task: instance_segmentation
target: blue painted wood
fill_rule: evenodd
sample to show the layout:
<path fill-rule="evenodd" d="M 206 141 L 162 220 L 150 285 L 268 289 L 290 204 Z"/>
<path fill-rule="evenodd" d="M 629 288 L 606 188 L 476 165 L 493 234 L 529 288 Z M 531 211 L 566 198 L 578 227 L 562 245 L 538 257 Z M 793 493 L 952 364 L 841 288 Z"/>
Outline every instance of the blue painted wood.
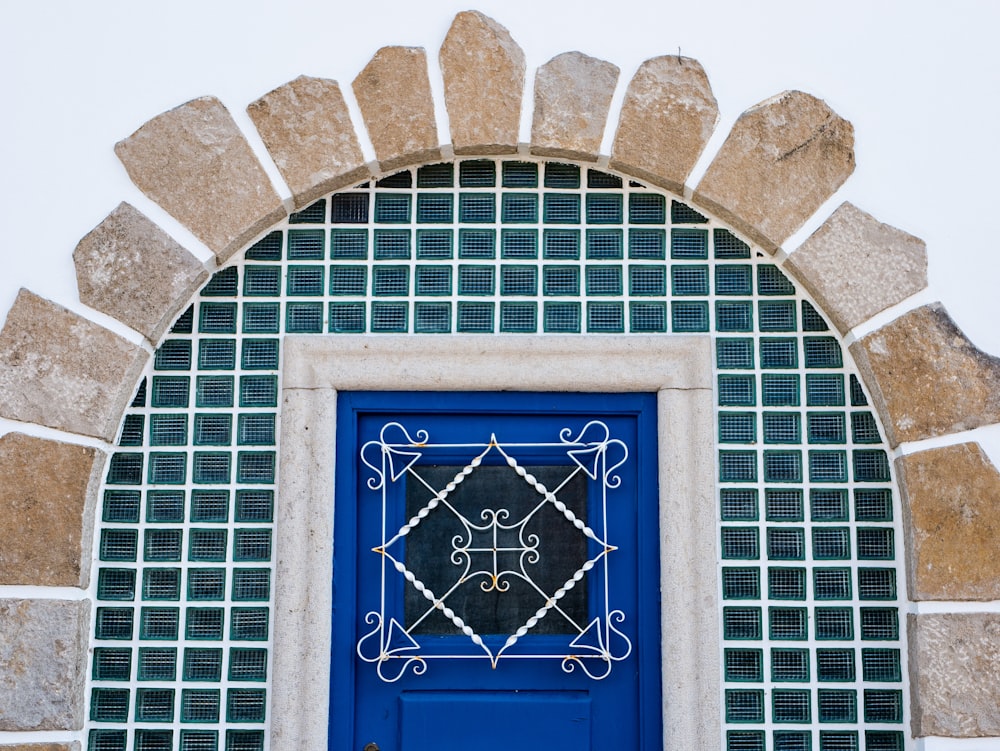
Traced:
<path fill-rule="evenodd" d="M 330 749 L 362 749 L 367 742 L 377 743 L 381 751 L 490 751 L 494 749 L 655 749 L 660 747 L 659 571 L 655 396 L 638 394 L 544 394 L 370 392 L 341 394 L 338 399 L 336 475 Z M 355 649 L 359 637 L 369 630 L 363 615 L 378 608 L 381 558 L 370 551 L 379 541 L 382 510 L 378 498 L 363 486 L 369 475 L 361 472 L 358 451 L 387 421 L 400 421 L 412 432 L 426 428 L 433 443 L 486 441 L 494 431 L 501 443 L 555 441 L 561 428 L 578 429 L 590 419 L 602 419 L 630 448 L 630 460 L 622 470 L 623 486 L 609 507 L 609 536 L 619 548 L 609 559 L 610 605 L 627 613 L 622 628 L 634 645 L 630 658 L 614 664 L 609 676 L 597 682 L 577 670 L 567 675 L 557 660 L 501 659 L 496 669 L 480 659 L 430 660 L 423 675 L 406 674 L 395 684 L 379 680 L 374 665 L 358 660 Z M 424 652 L 481 654 L 465 636 L 418 637 Z M 530 652 L 546 651 L 565 638 L 529 634 L 517 645 Z M 402 622 L 402 577 L 390 577 L 387 600 Z M 389 524 L 393 530 L 405 521 L 401 494 L 396 494 Z M 604 582 L 599 575 L 587 575 L 592 609 Z M 456 452 L 455 461 L 464 465 L 468 452 Z M 487 643 L 499 645 L 503 637 L 490 637 Z"/>

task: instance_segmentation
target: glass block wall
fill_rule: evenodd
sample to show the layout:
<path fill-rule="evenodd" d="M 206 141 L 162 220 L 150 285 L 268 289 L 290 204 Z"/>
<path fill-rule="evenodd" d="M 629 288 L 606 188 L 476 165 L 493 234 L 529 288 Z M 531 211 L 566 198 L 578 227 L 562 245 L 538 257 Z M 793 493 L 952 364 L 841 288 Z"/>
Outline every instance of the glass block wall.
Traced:
<path fill-rule="evenodd" d="M 571 164 L 466 159 L 406 170 L 325 198 L 291 217 L 212 277 L 161 344 L 127 412 L 104 484 L 97 534 L 88 741 L 90 751 L 260 751 L 268 748 L 268 700 L 273 598 L 272 534 L 282 335 L 399 334 L 703 334 L 713 338 L 717 389 L 720 626 L 724 687 L 720 702 L 726 751 L 893 751 L 904 747 L 906 721 L 898 508 L 887 449 L 850 357 L 824 317 L 767 256 L 677 198 L 615 175 Z"/>

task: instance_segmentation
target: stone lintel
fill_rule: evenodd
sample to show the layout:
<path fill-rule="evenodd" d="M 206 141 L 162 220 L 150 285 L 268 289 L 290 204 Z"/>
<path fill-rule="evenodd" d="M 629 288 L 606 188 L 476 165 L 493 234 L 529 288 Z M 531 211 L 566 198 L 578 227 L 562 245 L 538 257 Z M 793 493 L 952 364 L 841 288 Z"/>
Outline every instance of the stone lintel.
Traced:
<path fill-rule="evenodd" d="M 614 64 L 573 51 L 560 54 L 539 68 L 535 79 L 534 106 L 531 140 L 531 154 L 595 162 L 598 156 L 611 102 L 620 71 Z"/>
<path fill-rule="evenodd" d="M 917 237 L 879 221 L 850 203 L 843 203 L 789 258 L 786 264 L 813 295 L 841 333 L 845 333 L 879 313 L 927 287 L 927 256 L 925 243 Z"/>
<path fill-rule="evenodd" d="M 642 179 L 679 194 L 684 191 L 684 183 L 705 147 L 718 121 L 718 106 L 707 77 L 700 63 L 690 58 L 668 55 L 647 60 L 641 65 L 630 83 L 625 96 L 612 150 L 610 167 Z"/>
<path fill-rule="evenodd" d="M 36 743 L 27 743 L 11 745 L 0 745 L 0 751 L 79 751 L 81 747 L 79 742 L 74 742 Z"/>
<path fill-rule="evenodd" d="M 977 349 L 963 334 L 940 303 L 933 303 L 910 311 L 851 345 L 850 349 L 880 413 L 891 445 L 964 431 L 1000 421 L 1000 360 Z"/>
<path fill-rule="evenodd" d="M 115 151 L 133 181 L 143 192 L 186 226 L 215 253 L 221 263 L 264 230 L 286 215 L 283 205 L 247 141 L 226 108 L 215 97 L 201 97 L 157 116 L 115 146 Z"/>
<path fill-rule="evenodd" d="M 0 704 L 0 731 L 79 730 L 84 724 L 84 694 L 89 622 L 89 602 L 83 601 L 0 599 L 0 694 L 4 699 Z"/>
<path fill-rule="evenodd" d="M 95 323 L 22 288 L 10 310 L 0 336 L 0 416 L 111 441 L 115 436 L 122 412 L 132 398 L 137 379 L 148 358 L 145 350 Z"/>
<path fill-rule="evenodd" d="M 208 277 L 208 272 L 202 263 L 138 210 L 126 203 L 122 203 L 79 242 L 73 255 L 81 301 L 93 308 L 114 317 L 145 336 L 151 343 L 156 344 L 197 289 Z"/>
<path fill-rule="evenodd" d="M 909 663 L 913 734 L 918 737 L 934 736 L 960 738 L 1000 736 L 1000 615 L 992 613 L 910 615 L 908 621 Z"/>
<path fill-rule="evenodd" d="M 476 10 L 457 14 L 441 48 L 439 58 L 444 80 L 445 101 L 448 112 L 453 146 L 455 154 L 509 154 L 516 153 L 525 80 L 525 56 L 506 28 Z"/>
<path fill-rule="evenodd" d="M 694 192 L 693 200 L 746 234 L 772 254 L 837 190 L 854 170 L 854 132 L 850 123 L 837 115 L 825 102 L 803 92 L 788 91 L 748 109 L 741 115 Z"/>
<path fill-rule="evenodd" d="M 246 108 L 292 194 L 295 207 L 301 209 L 326 194 L 366 179 L 369 173 L 341 91 L 336 81 L 302 76 L 264 95 Z"/>
<path fill-rule="evenodd" d="M 429 80 L 426 52 L 421 48 L 392 46 L 380 49 L 355 79 L 352 86 L 381 169 L 391 171 L 410 164 L 440 158 L 441 152 L 438 140 L 432 95 Z"/>

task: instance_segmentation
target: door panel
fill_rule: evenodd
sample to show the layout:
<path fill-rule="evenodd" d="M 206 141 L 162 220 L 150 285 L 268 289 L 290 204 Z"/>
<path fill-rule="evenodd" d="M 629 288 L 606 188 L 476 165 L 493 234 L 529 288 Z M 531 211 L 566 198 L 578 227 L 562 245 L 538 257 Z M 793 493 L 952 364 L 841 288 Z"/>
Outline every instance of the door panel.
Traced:
<path fill-rule="evenodd" d="M 655 398 L 649 395 L 372 393 L 340 395 L 338 408 L 334 582 L 334 648 L 332 672 L 331 748 L 360 749 L 373 742 L 383 751 L 573 748 L 653 748 L 659 746 L 659 644 Z"/>

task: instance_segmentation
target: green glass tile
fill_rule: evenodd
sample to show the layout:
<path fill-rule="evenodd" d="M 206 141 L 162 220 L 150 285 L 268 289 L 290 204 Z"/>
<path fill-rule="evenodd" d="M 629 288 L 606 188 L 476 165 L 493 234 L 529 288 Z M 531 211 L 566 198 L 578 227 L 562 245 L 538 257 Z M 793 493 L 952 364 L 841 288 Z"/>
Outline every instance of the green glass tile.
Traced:
<path fill-rule="evenodd" d="M 741 489 L 725 488 L 720 490 L 720 516 L 723 521 L 755 521 L 759 518 L 758 505 L 758 493 L 756 489 Z"/>
<path fill-rule="evenodd" d="M 805 336 L 803 340 L 805 368 L 838 368 L 843 366 L 842 351 L 839 343 L 834 337 L 819 337 Z"/>
<path fill-rule="evenodd" d="M 103 640 L 131 640 L 133 636 L 133 624 L 134 612 L 133 608 L 110 607 L 98 607 L 96 613 L 95 638 Z"/>
<path fill-rule="evenodd" d="M 228 521 L 229 513 L 229 504 L 230 494 L 228 490 L 222 489 L 195 489 L 191 491 L 190 520 L 196 523 L 203 523 L 207 522 L 224 523 Z"/>
<path fill-rule="evenodd" d="M 756 443 L 756 414 L 748 412 L 720 412 L 718 416 L 719 430 L 719 442 L 724 443 Z"/>
<path fill-rule="evenodd" d="M 399 223 L 409 223 L 411 210 L 411 196 L 407 194 L 385 193 L 375 193 L 374 221 L 382 224 Z"/>
<path fill-rule="evenodd" d="M 643 229 L 629 228 L 629 259 L 662 260 L 666 258 L 666 231 L 661 229 Z"/>
<path fill-rule="evenodd" d="M 726 689 L 725 694 L 725 714 L 726 722 L 733 723 L 760 723 L 764 721 L 764 692 L 760 690 L 746 690 Z"/>
<path fill-rule="evenodd" d="M 813 747 L 811 731 L 805 730 L 796 730 L 780 731 L 776 730 L 773 734 L 773 744 L 774 751 L 811 751 Z"/>
<path fill-rule="evenodd" d="M 708 302 L 678 301 L 673 303 L 671 308 L 672 328 L 677 333 L 687 333 L 704 332 L 709 330 L 709 311 Z"/>
<path fill-rule="evenodd" d="M 279 341 L 275 339 L 244 339 L 242 343 L 241 365 L 244 370 L 266 370 L 277 369 L 279 356 Z"/>
<path fill-rule="evenodd" d="M 721 296 L 739 296 L 752 294 L 752 267 L 748 265 L 721 264 L 715 267 L 715 294 Z"/>
<path fill-rule="evenodd" d="M 187 598 L 191 601 L 220 601 L 225 598 L 226 570 L 219 568 L 190 568 L 187 575 Z"/>
<path fill-rule="evenodd" d="M 723 612 L 723 635 L 725 640 L 760 640 L 762 636 L 762 628 L 761 609 L 757 607 L 724 607 Z"/>
<path fill-rule="evenodd" d="M 416 302 L 414 306 L 414 333 L 451 333 L 451 302 Z"/>
<path fill-rule="evenodd" d="M 135 580 L 136 572 L 131 569 L 101 568 L 98 574 L 97 600 L 130 601 L 134 600 L 135 594 Z"/>
<path fill-rule="evenodd" d="M 262 648 L 234 648 L 230 650 L 229 672 L 229 681 L 265 681 L 267 677 L 267 650 Z"/>
<path fill-rule="evenodd" d="M 192 561 L 213 562 L 222 562 L 226 560 L 228 531 L 224 529 L 208 529 L 192 528 L 189 534 L 189 546 L 188 559 Z"/>
<path fill-rule="evenodd" d="M 280 303 L 244 303 L 243 310 L 243 333 L 247 334 L 260 333 L 278 333 L 280 321 Z"/>
<path fill-rule="evenodd" d="M 416 219 L 417 223 L 452 223 L 454 214 L 454 200 L 451 194 L 422 193 L 417 195 Z M 376 212 L 378 206 L 376 202 Z"/>
<path fill-rule="evenodd" d="M 812 450 L 808 452 L 809 478 L 811 482 L 820 483 L 847 482 L 847 463 L 846 452 L 830 450 Z"/>
<path fill-rule="evenodd" d="M 329 309 L 330 327 L 330 333 L 364 333 L 366 325 L 365 308 L 365 303 L 359 302 L 357 303 L 330 303 Z"/>
<path fill-rule="evenodd" d="M 199 484 L 225 484 L 230 482 L 231 457 L 230 453 L 216 452 L 195 452 L 193 458 L 193 482 Z"/>
<path fill-rule="evenodd" d="M 762 397 L 762 406 L 768 407 L 789 406 L 798 406 L 800 402 L 800 379 L 798 375 L 786 374 L 765 373 L 761 375 Z"/>
<path fill-rule="evenodd" d="M 796 331 L 797 327 L 795 302 L 791 300 L 760 300 L 758 304 L 759 331 L 764 332 Z M 809 350 L 807 346 L 806 352 L 807 362 L 809 357 Z"/>
<path fill-rule="evenodd" d="M 544 266 L 543 271 L 543 279 L 542 286 L 544 295 L 549 296 L 568 295 L 575 296 L 580 294 L 580 277 L 579 268 L 572 266 Z"/>
<path fill-rule="evenodd" d="M 624 305 L 619 302 L 588 302 L 586 306 L 587 322 L 587 331 L 591 333 L 623 333 L 625 329 L 624 312 Z"/>
<path fill-rule="evenodd" d="M 266 700 L 266 693 L 264 689 L 232 689 L 227 690 L 227 701 L 226 720 L 233 723 L 250 722 L 263 722 L 265 718 Z"/>
<path fill-rule="evenodd" d="M 240 407 L 275 407 L 277 403 L 277 376 L 240 376 Z"/>
<path fill-rule="evenodd" d="M 493 188 L 496 184 L 496 166 L 494 162 L 487 160 L 467 160 L 459 163 L 459 187 Z"/>
<path fill-rule="evenodd" d="M 286 306 L 286 332 L 291 333 L 322 333 L 324 328 L 323 307 L 322 303 L 289 302 Z"/>
<path fill-rule="evenodd" d="M 222 672 L 222 649 L 216 648 L 195 648 L 189 647 L 184 649 L 183 670 L 183 680 L 187 682 L 217 682 L 221 680 Z"/>
<path fill-rule="evenodd" d="M 800 414 L 791 412 L 764 412 L 762 416 L 764 440 L 768 444 L 785 443 L 799 443 L 801 439 Z"/>
<path fill-rule="evenodd" d="M 533 259 L 538 257 L 538 232 L 534 230 L 508 229 L 501 229 L 501 257 L 507 259 Z"/>
<path fill-rule="evenodd" d="M 506 188 L 533 188 L 538 186 L 538 165 L 530 162 L 524 162 L 504 161 L 502 164 L 502 185 Z"/>
<path fill-rule="evenodd" d="M 142 477 L 143 455 L 139 453 L 127 453 L 117 452 L 112 455 L 106 479 L 108 484 L 123 485 L 137 485 L 141 483 Z"/>
<path fill-rule="evenodd" d="M 622 178 L 614 175 L 596 170 L 590 169 L 587 172 L 587 186 L 590 188 L 609 188 L 620 189 L 622 186 Z"/>
<path fill-rule="evenodd" d="M 245 608 L 234 607 L 231 612 L 231 631 L 230 638 L 234 641 L 264 641 L 268 640 L 269 622 L 269 610 L 263 607 Z"/>
<path fill-rule="evenodd" d="M 226 751 L 264 751 L 264 731 L 260 730 L 226 730 Z"/>
<path fill-rule="evenodd" d="M 187 455 L 183 453 L 162 453 L 154 452 L 149 455 L 149 462 L 148 479 L 151 484 L 183 484 L 186 480 Z"/>
<path fill-rule="evenodd" d="M 446 296 L 451 294 L 452 288 L 452 270 L 450 266 L 440 265 L 421 265 L 415 269 L 415 294 L 421 296 Z"/>
<path fill-rule="evenodd" d="M 857 691 L 834 689 L 819 689 L 817 693 L 818 718 L 821 723 L 852 723 L 857 721 Z"/>
<path fill-rule="evenodd" d="M 238 445 L 266 446 L 275 444 L 275 414 L 243 414 L 238 417 Z"/>
<path fill-rule="evenodd" d="M 660 194 L 630 193 L 628 202 L 629 224 L 664 224 L 666 220 L 666 205 L 665 198 Z"/>
<path fill-rule="evenodd" d="M 282 250 L 284 241 L 283 234 L 279 229 L 270 233 L 252 246 L 246 252 L 244 257 L 248 260 L 273 261 L 280 261 L 282 257 Z"/>
<path fill-rule="evenodd" d="M 236 341 L 232 339 L 203 339 L 199 341 L 198 354 L 198 366 L 200 370 L 231 370 L 235 368 L 236 348 Z"/>
<path fill-rule="evenodd" d="M 216 689 L 183 689 L 181 693 L 180 712 L 180 722 L 201 723 L 214 723 L 219 721 L 220 711 L 220 691 Z"/>
<path fill-rule="evenodd" d="M 808 682 L 810 678 L 810 656 L 808 649 L 775 648 L 770 651 L 771 680 L 775 682 Z"/>
<path fill-rule="evenodd" d="M 759 342 L 761 367 L 765 369 L 789 369 L 798 367 L 798 344 L 795 338 L 778 338 L 762 337 Z"/>
<path fill-rule="evenodd" d="M 131 666 L 132 648 L 95 647 L 94 652 L 92 679 L 103 681 L 129 681 L 131 677 Z"/>
<path fill-rule="evenodd" d="M 271 451 L 260 451 L 256 452 L 246 451 L 240 451 L 237 457 L 237 482 L 248 484 L 273 484 L 275 477 L 275 453 Z"/>
<path fill-rule="evenodd" d="M 708 267 L 699 265 L 673 265 L 671 269 L 671 289 L 674 296 L 700 296 L 707 295 L 709 291 Z"/>
<path fill-rule="evenodd" d="M 234 534 L 234 549 L 233 556 L 235 561 L 269 561 L 271 557 L 271 531 L 267 529 L 237 529 Z"/>
<path fill-rule="evenodd" d="M 727 259 L 750 258 L 750 247 L 727 230 L 719 228 L 713 229 L 713 238 L 714 254 L 717 259 Z"/>
<path fill-rule="evenodd" d="M 287 269 L 287 278 L 286 291 L 289 296 L 322 296 L 324 289 L 325 268 L 319 265 L 289 265 Z"/>
<path fill-rule="evenodd" d="M 176 676 L 177 649 L 172 648 L 139 648 L 138 656 L 137 678 L 141 681 L 174 681 Z"/>
<path fill-rule="evenodd" d="M 811 696 L 810 691 L 802 689 L 775 689 L 772 694 L 772 713 L 774 723 L 789 723 L 802 724 L 809 723 L 811 719 Z"/>
<path fill-rule="evenodd" d="M 453 258 L 453 243 L 454 235 L 451 230 L 440 230 L 418 229 L 416 233 L 416 258 L 422 260 L 441 260 Z"/>
<path fill-rule="evenodd" d="M 211 303 L 203 302 L 199 307 L 199 332 L 215 334 L 236 334 L 236 318 L 237 308 L 236 303 Z"/>
<path fill-rule="evenodd" d="M 412 185 L 412 176 L 409 170 L 404 170 L 388 176 L 381 179 L 376 182 L 376 187 L 383 188 L 410 188 Z"/>
<path fill-rule="evenodd" d="M 708 230 L 692 229 L 684 229 L 672 228 L 671 233 L 671 249 L 670 256 L 674 259 L 708 259 Z M 707 288 L 707 277 L 705 283 Z"/>
<path fill-rule="evenodd" d="M 795 289 L 793 285 L 776 266 L 767 264 L 762 264 L 758 266 L 758 294 L 768 296 L 789 296 L 795 294 Z"/>
<path fill-rule="evenodd" d="M 501 218 L 505 224 L 530 223 L 538 223 L 538 195 L 528 193 L 506 193 L 502 195 Z"/>
<path fill-rule="evenodd" d="M 567 230 L 545 229 L 543 233 L 543 257 L 547 259 L 556 259 L 575 260 L 581 257 L 580 230 Z"/>
<path fill-rule="evenodd" d="M 174 715 L 174 690 L 157 688 L 138 688 L 136 694 L 135 720 L 139 722 L 172 722 Z"/>
<path fill-rule="evenodd" d="M 773 567 L 768 569 L 768 587 L 769 595 L 772 599 L 785 600 L 806 600 L 805 568 Z"/>
<path fill-rule="evenodd" d="M 188 435 L 187 430 L 187 416 L 183 414 L 152 414 L 150 418 L 150 446 L 182 446 L 187 444 Z"/>
<path fill-rule="evenodd" d="M 855 443 L 864 444 L 881 443 L 881 438 L 877 424 L 873 415 L 869 412 L 851 412 L 851 420 L 852 438 Z"/>
<path fill-rule="evenodd" d="M 474 229 L 464 228 L 459 230 L 458 251 L 459 258 L 466 259 L 492 259 L 496 257 L 496 232 L 492 229 Z"/>
<path fill-rule="evenodd" d="M 215 273 L 207 284 L 203 288 L 200 293 L 202 297 L 233 297 L 237 295 L 238 287 L 238 269 L 235 267 L 229 267 Z"/>
<path fill-rule="evenodd" d="M 883 450 L 853 450 L 852 455 L 853 469 L 855 482 L 888 482 L 891 478 L 889 463 L 887 453 Z"/>
<path fill-rule="evenodd" d="M 673 200 L 671 203 L 671 222 L 675 224 L 707 223 L 708 219 L 700 213 L 683 203 Z"/>
<path fill-rule="evenodd" d="M 884 640 L 892 641 L 899 638 L 899 632 L 898 609 L 889 607 L 860 607 L 861 636 L 862 640 Z"/>
<path fill-rule="evenodd" d="M 841 412 L 825 412 L 821 413 L 809 412 L 807 416 L 807 432 L 809 443 L 816 444 L 841 444 L 846 442 L 846 424 L 845 415 Z"/>
<path fill-rule="evenodd" d="M 367 289 L 367 267 L 357 265 L 335 265 L 330 267 L 330 294 L 336 296 L 364 296 Z"/>
<path fill-rule="evenodd" d="M 859 488 L 854 490 L 855 508 L 855 517 L 858 522 L 892 521 L 893 517 L 892 510 L 892 495 L 890 489 L 865 489 Z"/>
<path fill-rule="evenodd" d="M 586 221 L 590 224 L 621 224 L 623 220 L 623 198 L 621 194 L 613 193 L 591 193 L 586 196 Z"/>
<path fill-rule="evenodd" d="M 811 489 L 810 496 L 811 520 L 815 522 L 833 522 L 848 521 L 848 505 L 846 491 L 830 489 Z"/>
<path fill-rule="evenodd" d="M 270 596 L 270 569 L 248 569 L 238 568 L 233 571 L 232 580 L 232 600 L 237 601 L 267 601 Z"/>
<path fill-rule="evenodd" d="M 159 371 L 186 370 L 191 369 L 191 356 L 192 344 L 190 340 L 184 339 L 165 340 L 154 354 L 154 369 Z"/>
<path fill-rule="evenodd" d="M 814 568 L 813 573 L 814 600 L 850 600 L 852 590 L 850 569 L 844 568 Z"/>
<path fill-rule="evenodd" d="M 867 682 L 902 682 L 902 674 L 901 653 L 899 649 L 891 648 L 864 648 L 862 652 L 862 668 L 863 680 Z M 861 609 L 873 611 L 878 609 Z"/>
<path fill-rule="evenodd" d="M 494 314 L 495 304 L 491 302 L 467 302 L 463 301 L 457 303 L 457 331 L 461 333 L 494 333 Z"/>
<path fill-rule="evenodd" d="M 667 331 L 667 308 L 665 302 L 629 302 L 629 311 L 630 331 L 634 333 L 658 333 Z"/>
<path fill-rule="evenodd" d="M 808 638 L 807 629 L 808 617 L 806 608 L 778 607 L 768 607 L 769 635 L 772 640 L 803 641 Z M 794 571 L 786 569 L 783 571 Z"/>
<path fill-rule="evenodd" d="M 178 635 L 179 617 L 179 609 L 175 607 L 142 607 L 140 611 L 139 626 L 139 633 L 140 639 L 149 640 L 176 640 Z"/>
<path fill-rule="evenodd" d="M 716 343 L 716 356 L 717 366 L 720 370 L 743 369 L 752 369 L 754 365 L 754 343 L 752 339 L 746 338 L 717 338 Z"/>
<path fill-rule="evenodd" d="M 726 560 L 755 560 L 759 558 L 759 537 L 758 530 L 754 527 L 723 527 L 721 531 L 721 546 L 722 558 Z"/>
<path fill-rule="evenodd" d="M 130 693 L 128 689 L 106 688 L 93 688 L 91 695 L 91 704 L 90 719 L 99 722 L 127 722 L 128 716 Z"/>
<path fill-rule="evenodd" d="M 803 300 L 801 304 L 802 310 L 802 330 L 807 332 L 818 331 L 827 331 L 829 328 L 825 321 L 813 305 L 807 301 Z"/>
<path fill-rule="evenodd" d="M 273 490 L 254 489 L 256 490 L 238 490 L 236 494 L 235 517 L 236 522 L 273 522 L 273 509 L 274 503 Z"/>
<path fill-rule="evenodd" d="M 753 311 L 752 304 L 748 302 L 724 301 L 717 301 L 715 305 L 716 315 L 716 330 L 720 332 L 753 332 Z"/>
<path fill-rule="evenodd" d="M 288 234 L 288 241 L 287 259 L 292 260 L 322 260 L 326 257 L 325 238 L 324 230 L 316 229 L 302 230 L 298 229 L 289 229 Z"/>
<path fill-rule="evenodd" d="M 587 229 L 586 234 L 586 258 L 599 260 L 612 259 L 622 259 L 624 254 L 623 237 L 622 230 L 600 229 Z"/>
<path fill-rule="evenodd" d="M 766 518 L 770 521 L 786 521 L 795 522 L 804 520 L 803 497 L 801 489 L 788 489 L 766 488 L 765 495 Z"/>
<path fill-rule="evenodd" d="M 446 188 L 454 186 L 454 165 L 449 163 L 443 163 L 439 164 L 427 165 L 417 168 L 417 181 L 416 183 L 418 188 Z"/>
<path fill-rule="evenodd" d="M 500 302 L 500 331 L 504 333 L 533 333 L 537 331 L 537 304 L 533 302 Z"/>
<path fill-rule="evenodd" d="M 147 380 L 144 376 L 140 382 L 132 401 L 130 404 L 131 407 L 142 407 L 146 405 L 147 387 Z"/>
<path fill-rule="evenodd" d="M 559 163 L 548 163 L 544 165 L 544 183 L 545 187 L 554 188 L 569 188 L 567 189 L 579 188 L 581 184 L 581 179 L 580 168 L 575 165 Z"/>
<path fill-rule="evenodd" d="M 363 229 L 332 229 L 330 233 L 330 243 L 331 247 L 330 258 L 336 260 L 365 260 L 368 256 L 368 231 Z"/>
<path fill-rule="evenodd" d="M 579 333 L 581 326 L 581 313 L 580 304 L 575 302 L 545 302 L 543 307 L 544 329 L 545 333 Z"/>
<path fill-rule="evenodd" d="M 815 639 L 827 641 L 831 640 L 844 641 L 853 641 L 854 631 L 853 625 L 854 619 L 854 609 L 847 607 L 817 607 L 814 613 Z"/>
<path fill-rule="evenodd" d="M 756 402 L 755 391 L 755 380 L 753 375 L 718 375 L 718 401 L 720 406 L 755 406 Z"/>
<path fill-rule="evenodd" d="M 868 406 L 868 401 L 860 382 L 856 376 L 852 374 L 850 377 L 850 388 L 851 406 Z"/>
<path fill-rule="evenodd" d="M 461 193 L 459 197 L 459 220 L 463 223 L 492 223 L 496 221 L 496 197 L 493 193 L 475 194 Z"/>
<path fill-rule="evenodd" d="M 575 194 L 547 193 L 543 195 L 543 219 L 546 224 L 579 224 L 581 220 L 581 197 Z"/>
<path fill-rule="evenodd" d="M 866 751 L 904 751 L 905 747 L 904 735 L 902 731 L 883 731 L 865 730 L 865 747 Z"/>
<path fill-rule="evenodd" d="M 765 747 L 765 737 L 763 731 L 756 730 L 754 731 L 726 731 L 726 751 L 764 751 Z"/>
<path fill-rule="evenodd" d="M 755 567 L 722 567 L 722 584 L 723 598 L 729 600 L 755 600 L 760 599 L 760 569 Z"/>
<path fill-rule="evenodd" d="M 409 268 L 405 266 L 378 266 L 373 269 L 373 294 L 377 296 L 406 296 L 409 291 Z"/>
<path fill-rule="evenodd" d="M 603 265 L 588 265 L 585 270 L 586 295 L 591 296 L 620 296 L 623 290 L 622 271 L 620 266 Z"/>
<path fill-rule="evenodd" d="M 812 529 L 813 557 L 819 560 L 831 560 L 835 559 L 846 560 L 850 558 L 851 550 L 849 528 L 825 526 Z"/>
<path fill-rule="evenodd" d="M 374 248 L 373 253 L 375 260 L 405 260 L 411 258 L 411 234 L 409 230 L 396 230 L 376 229 L 374 233 Z"/>
<path fill-rule="evenodd" d="M 399 303 L 377 302 L 372 304 L 371 331 L 377 333 L 406 333 L 408 325 L 408 303 Z"/>
<path fill-rule="evenodd" d="M 185 637 L 190 640 L 221 640 L 223 636 L 224 608 L 188 607 L 186 611 L 185 622 Z"/>
<path fill-rule="evenodd" d="M 629 265 L 629 293 L 634 296 L 665 296 L 667 292 L 666 271 L 665 267 L 653 265 Z"/>
<path fill-rule="evenodd" d="M 767 529 L 767 555 L 769 560 L 803 560 L 805 556 L 805 541 L 804 530 L 797 528 L 772 527 Z"/>
<path fill-rule="evenodd" d="M 739 682 L 763 682 L 763 654 L 761 649 L 729 648 L 724 650 L 724 673 L 726 681 Z"/>
<path fill-rule="evenodd" d="M 244 295 L 254 297 L 277 297 L 281 290 L 281 267 L 275 266 L 247 265 L 244 270 Z"/>
<path fill-rule="evenodd" d="M 755 482 L 757 474 L 757 453 L 753 451 L 719 451 L 719 469 L 721 482 Z"/>
<path fill-rule="evenodd" d="M 460 265 L 458 269 L 458 294 L 472 296 L 493 295 L 495 291 L 495 267 L 486 265 Z M 503 267 L 504 270 L 511 269 L 526 268 L 530 267 Z"/>
<path fill-rule="evenodd" d="M 143 561 L 181 561 L 182 538 L 183 531 L 179 529 L 165 529 L 158 528 L 144 530 Z"/>
<path fill-rule="evenodd" d="M 849 648 L 842 649 L 816 649 L 816 667 L 817 679 L 822 682 L 854 682 L 856 673 L 854 650 Z"/>
<path fill-rule="evenodd" d="M 309 224 L 324 223 L 326 219 L 326 199 L 320 199 L 307 207 L 297 212 L 290 214 L 288 222 L 292 224 Z"/>
<path fill-rule="evenodd" d="M 331 200 L 331 222 L 336 223 L 364 224 L 368 222 L 369 214 L 369 192 L 349 192 L 332 195 Z"/>
<path fill-rule="evenodd" d="M 896 573 L 894 569 L 884 568 L 859 568 L 858 573 L 858 597 L 863 600 L 891 600 L 896 598 Z"/>

